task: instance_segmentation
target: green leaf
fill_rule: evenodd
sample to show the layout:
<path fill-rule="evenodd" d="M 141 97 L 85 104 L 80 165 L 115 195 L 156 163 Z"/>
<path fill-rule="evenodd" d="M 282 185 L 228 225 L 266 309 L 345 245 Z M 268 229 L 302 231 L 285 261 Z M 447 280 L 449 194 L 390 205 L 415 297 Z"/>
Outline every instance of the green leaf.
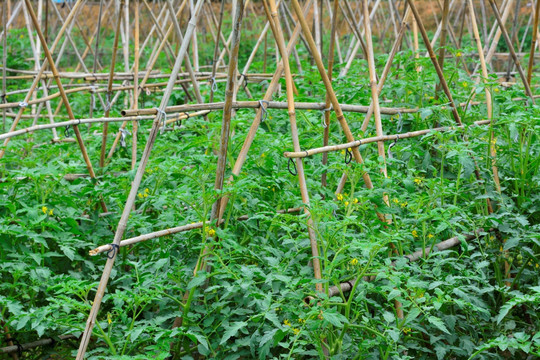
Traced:
<path fill-rule="evenodd" d="M 221 345 L 228 341 L 231 337 L 235 336 L 241 328 L 245 327 L 249 323 L 245 322 L 234 322 L 227 327 L 223 336 L 219 344 Z"/>
<path fill-rule="evenodd" d="M 190 281 L 187 286 L 187 290 L 189 290 L 195 287 L 197 287 L 204 283 L 204 282 L 206 279 L 206 273 L 204 272 L 199 272 L 197 276 Z"/>
<path fill-rule="evenodd" d="M 324 312 L 323 315 L 324 320 L 325 320 L 331 324 L 339 328 L 343 328 L 343 323 L 348 323 L 347 317 L 346 319 L 342 314 L 335 312 Z"/>
<path fill-rule="evenodd" d="M 440 330 L 447 334 L 450 334 L 442 320 L 440 318 L 433 316 L 428 316 L 428 320 L 431 324 L 435 326 Z"/>

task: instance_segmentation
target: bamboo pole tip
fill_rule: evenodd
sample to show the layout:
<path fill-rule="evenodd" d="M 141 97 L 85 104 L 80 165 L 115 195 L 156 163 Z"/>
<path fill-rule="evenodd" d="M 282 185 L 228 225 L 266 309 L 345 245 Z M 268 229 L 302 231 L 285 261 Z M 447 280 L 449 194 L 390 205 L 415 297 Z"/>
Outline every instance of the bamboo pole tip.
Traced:
<path fill-rule="evenodd" d="M 95 248 L 95 249 L 89 251 L 89 255 L 91 256 L 95 256 L 99 254 L 100 253 L 99 248 Z"/>

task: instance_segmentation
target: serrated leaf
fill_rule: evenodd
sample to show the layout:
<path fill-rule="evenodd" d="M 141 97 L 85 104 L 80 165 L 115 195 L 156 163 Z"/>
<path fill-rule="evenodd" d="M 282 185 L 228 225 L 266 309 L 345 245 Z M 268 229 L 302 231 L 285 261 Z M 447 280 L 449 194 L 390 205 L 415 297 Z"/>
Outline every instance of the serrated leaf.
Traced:
<path fill-rule="evenodd" d="M 189 290 L 195 287 L 197 287 L 201 285 L 206 279 L 206 273 L 199 273 L 198 275 L 189 282 L 187 286 L 187 290 Z"/>
<path fill-rule="evenodd" d="M 241 328 L 247 326 L 247 322 L 236 322 L 229 324 L 229 325 L 226 329 L 222 338 L 219 344 L 221 345 L 228 341 L 231 337 L 235 336 Z"/>
<path fill-rule="evenodd" d="M 339 328 L 343 328 L 343 323 L 348 323 L 348 320 L 343 315 L 336 312 L 324 312 L 323 315 L 324 320 L 325 320 L 331 324 Z"/>
<path fill-rule="evenodd" d="M 447 329 L 444 323 L 440 318 L 433 316 L 428 316 L 428 320 L 429 322 L 440 330 L 446 333 L 446 334 L 450 334 L 450 333 Z"/>

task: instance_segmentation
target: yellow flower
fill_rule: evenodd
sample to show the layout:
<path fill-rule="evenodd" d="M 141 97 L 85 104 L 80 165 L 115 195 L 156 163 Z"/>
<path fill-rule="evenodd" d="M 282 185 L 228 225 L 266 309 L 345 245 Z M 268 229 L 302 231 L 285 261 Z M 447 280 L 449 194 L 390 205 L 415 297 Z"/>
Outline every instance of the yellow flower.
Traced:
<path fill-rule="evenodd" d="M 110 313 L 107 313 L 107 320 L 108 324 L 111 324 L 112 323 L 112 319 Z"/>
<path fill-rule="evenodd" d="M 358 263 L 359 262 L 357 258 L 354 258 L 350 260 L 349 264 L 353 266 L 356 266 Z"/>
<path fill-rule="evenodd" d="M 305 320 L 301 318 L 299 318 L 298 321 L 300 323 L 305 323 Z"/>
<path fill-rule="evenodd" d="M 266 156 L 265 153 L 262 153 L 261 156 L 263 158 Z"/>
<path fill-rule="evenodd" d="M 412 233 L 413 237 L 418 237 L 418 232 L 415 230 L 413 230 Z"/>
<path fill-rule="evenodd" d="M 412 93 L 411 89 L 410 91 L 409 89 L 407 92 L 408 95 L 411 95 Z"/>
<path fill-rule="evenodd" d="M 434 235 L 430 233 L 430 234 L 427 235 L 427 238 L 430 239 L 434 237 Z"/>
<path fill-rule="evenodd" d="M 341 193 L 337 193 L 339 194 L 336 194 L 336 197 L 338 201 L 342 201 L 343 199 L 343 195 Z"/>
<path fill-rule="evenodd" d="M 44 205 L 41 209 L 43 213 L 47 214 L 47 212 L 48 208 L 45 206 Z"/>
<path fill-rule="evenodd" d="M 459 50 L 456 54 L 456 57 L 461 57 L 462 55 L 462 54 Z"/>
<path fill-rule="evenodd" d="M 412 329 L 407 327 L 408 328 L 403 328 L 403 333 L 407 335 L 412 331 Z"/>
<path fill-rule="evenodd" d="M 282 310 L 281 307 L 278 307 L 274 309 L 276 310 L 274 311 L 278 312 Z"/>
<path fill-rule="evenodd" d="M 392 200 L 395 204 L 399 204 L 399 199 L 395 198 Z"/>
<path fill-rule="evenodd" d="M 292 328 L 292 330 L 296 336 L 300 331 L 300 330 L 296 328 Z"/>
<path fill-rule="evenodd" d="M 49 215 L 52 216 L 53 214 L 53 209 L 50 209 L 49 211 Z"/>
<path fill-rule="evenodd" d="M 466 88 L 468 87 L 468 83 L 464 81 L 462 84 L 463 87 Z"/>
<path fill-rule="evenodd" d="M 347 202 L 346 200 L 344 203 L 345 206 L 348 206 L 349 204 L 348 200 Z"/>
<path fill-rule="evenodd" d="M 138 197 L 142 199 L 144 197 L 142 193 L 138 193 Z"/>
<path fill-rule="evenodd" d="M 284 320 L 284 325 L 287 326 L 291 326 L 291 324 L 289 320 L 287 319 Z"/>
<path fill-rule="evenodd" d="M 497 93 L 500 91 L 499 88 L 494 88 L 494 92 L 498 92 Z"/>
<path fill-rule="evenodd" d="M 353 201 L 354 204 L 357 204 L 358 203 L 358 199 L 356 198 L 354 198 Z"/>
<path fill-rule="evenodd" d="M 145 188 L 144 193 L 149 193 L 149 189 L 147 188 Z"/>
<path fill-rule="evenodd" d="M 213 229 L 209 229 L 207 232 L 207 234 L 209 237 L 213 237 L 216 233 L 217 232 Z"/>
<path fill-rule="evenodd" d="M 403 208 L 405 208 L 408 204 L 408 202 L 403 202 L 399 205 Z"/>
<path fill-rule="evenodd" d="M 421 185 L 423 180 L 420 178 L 415 178 L 414 181 L 417 185 Z"/>

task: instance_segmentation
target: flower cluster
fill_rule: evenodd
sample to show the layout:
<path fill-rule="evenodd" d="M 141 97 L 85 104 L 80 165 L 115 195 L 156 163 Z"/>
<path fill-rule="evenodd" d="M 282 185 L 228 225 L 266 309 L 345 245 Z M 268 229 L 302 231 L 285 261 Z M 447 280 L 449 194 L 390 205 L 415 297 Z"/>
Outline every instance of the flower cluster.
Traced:
<path fill-rule="evenodd" d="M 51 216 L 53 215 L 53 209 L 49 209 L 45 206 L 44 205 L 41 209 L 44 214 Z"/>
<path fill-rule="evenodd" d="M 149 196 L 149 190 L 150 189 L 146 188 L 143 193 L 138 193 L 138 196 L 140 199 L 145 198 Z"/>

